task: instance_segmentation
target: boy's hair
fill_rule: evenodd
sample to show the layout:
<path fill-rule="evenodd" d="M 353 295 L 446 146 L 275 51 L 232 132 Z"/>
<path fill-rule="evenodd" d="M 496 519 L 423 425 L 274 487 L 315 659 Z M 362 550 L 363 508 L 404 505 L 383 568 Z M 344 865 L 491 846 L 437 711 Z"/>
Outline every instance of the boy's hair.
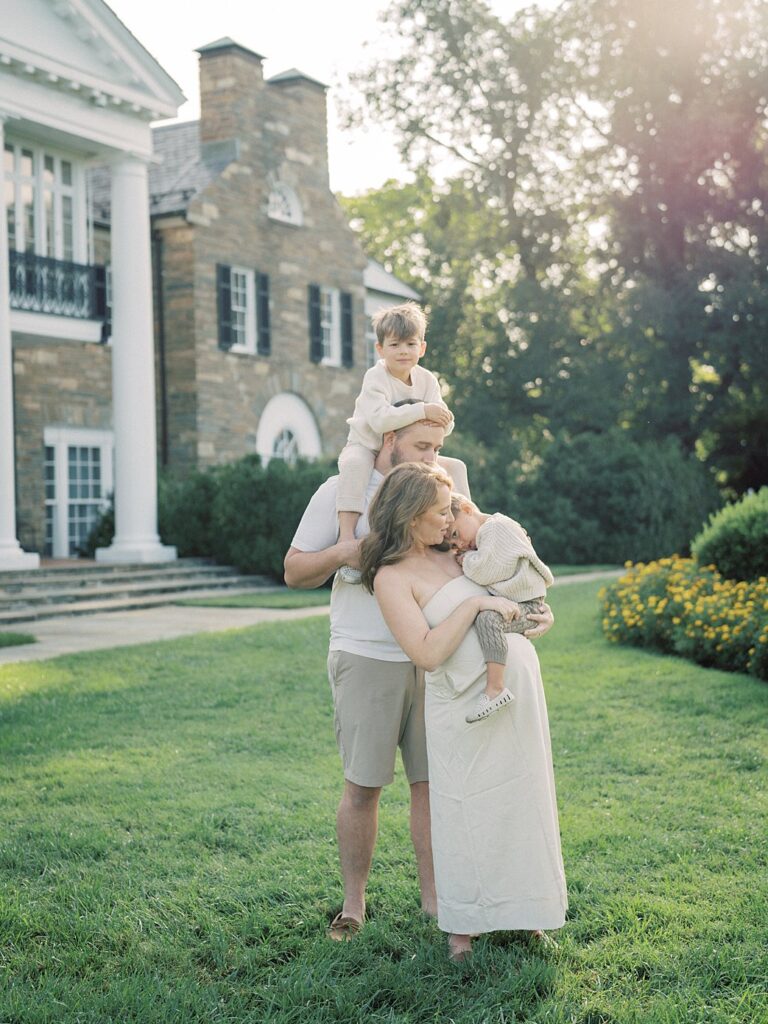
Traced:
<path fill-rule="evenodd" d="M 424 341 L 427 324 L 427 318 L 422 308 L 414 302 L 410 301 L 400 305 L 381 309 L 372 316 L 372 325 L 376 333 L 378 343 L 383 344 L 385 338 L 391 336 L 399 340 L 416 336 L 420 341 Z"/>
<path fill-rule="evenodd" d="M 471 512 L 479 511 L 478 507 L 469 498 L 457 491 L 452 491 L 451 498 L 451 511 L 454 517 L 463 512 L 468 506 Z"/>

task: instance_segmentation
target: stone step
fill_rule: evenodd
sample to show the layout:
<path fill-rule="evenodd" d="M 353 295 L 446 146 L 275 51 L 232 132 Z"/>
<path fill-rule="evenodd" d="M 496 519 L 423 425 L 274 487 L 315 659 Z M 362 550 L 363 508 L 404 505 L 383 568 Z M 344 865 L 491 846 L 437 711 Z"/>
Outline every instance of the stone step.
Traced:
<path fill-rule="evenodd" d="M 184 590 L 172 595 L 165 594 L 159 595 L 146 594 L 130 597 L 105 600 L 86 600 L 74 602 L 70 604 L 38 605 L 34 607 L 12 611 L 0 611 L 0 629 L 27 623 L 33 623 L 44 618 L 57 618 L 61 616 L 93 614 L 98 611 L 128 611 L 140 608 L 152 608 L 164 604 L 173 604 L 186 598 L 215 597 L 221 595 L 221 589 L 213 590 Z M 280 589 L 271 580 L 269 587 L 233 587 L 226 592 L 233 594 L 251 594 L 255 589 L 275 591 Z"/>
<path fill-rule="evenodd" d="M 228 578 L 238 575 L 237 570 L 229 566 L 199 565 L 176 566 L 173 562 L 169 567 L 141 567 L 105 572 L 94 569 L 41 571 L 23 574 L 0 574 L 0 602 L 5 596 L 49 589 L 71 588 L 76 589 L 93 588 L 127 582 L 151 582 L 159 580 L 195 580 L 203 577 L 213 579 Z"/>
<path fill-rule="evenodd" d="M 84 588 L 49 588 L 33 591 L 27 591 L 0 597 L 0 609 L 7 608 L 14 610 L 29 606 L 68 603 L 82 601 L 129 597 L 142 594 L 173 594 L 183 590 L 218 589 L 230 589 L 234 586 L 249 587 L 263 586 L 270 581 L 264 576 L 249 577 L 231 574 L 223 577 L 193 576 L 180 579 L 158 577 L 148 581 L 123 581 Z"/>

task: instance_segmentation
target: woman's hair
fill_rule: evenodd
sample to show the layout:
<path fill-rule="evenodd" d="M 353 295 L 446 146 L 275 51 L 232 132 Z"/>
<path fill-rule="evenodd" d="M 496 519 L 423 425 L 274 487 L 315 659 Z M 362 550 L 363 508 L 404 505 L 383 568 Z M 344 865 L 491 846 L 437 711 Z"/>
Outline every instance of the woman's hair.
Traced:
<path fill-rule="evenodd" d="M 452 487 L 452 480 L 440 467 L 430 464 L 409 462 L 397 466 L 382 481 L 368 509 L 370 532 L 361 544 L 360 559 L 363 586 L 372 594 L 374 577 L 380 567 L 400 561 L 412 547 L 412 521 L 436 503 L 440 485 Z"/>

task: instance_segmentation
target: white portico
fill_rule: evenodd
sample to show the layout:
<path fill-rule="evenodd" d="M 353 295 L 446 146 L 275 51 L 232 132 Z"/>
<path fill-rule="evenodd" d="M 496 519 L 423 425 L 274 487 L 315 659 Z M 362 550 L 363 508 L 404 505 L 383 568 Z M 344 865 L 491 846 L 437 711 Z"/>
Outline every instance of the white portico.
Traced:
<path fill-rule="evenodd" d="M 174 559 L 175 549 L 161 545 L 157 531 L 155 404 L 148 169 L 152 153 L 150 122 L 175 116 L 184 98 L 178 87 L 101 0 L 24 0 L 0 26 L 0 150 L 3 160 L 0 219 L 0 570 L 35 567 L 40 556 L 22 550 L 17 529 L 17 493 L 21 477 L 26 487 L 39 459 L 40 526 L 33 545 L 59 558 L 74 555 L 113 485 L 117 527 L 113 544 L 96 552 L 100 561 L 144 562 Z M 112 404 L 100 423 L 88 399 L 76 404 L 42 402 L 41 421 L 18 434 L 19 373 L 45 372 L 66 345 L 88 369 L 96 349 L 103 365 L 106 345 L 111 347 Z M 86 168 L 106 164 L 111 176 L 111 251 L 101 265 L 96 259 Z M 60 390 L 79 397 L 74 360 Z M 14 370 L 15 347 L 28 357 Z"/>

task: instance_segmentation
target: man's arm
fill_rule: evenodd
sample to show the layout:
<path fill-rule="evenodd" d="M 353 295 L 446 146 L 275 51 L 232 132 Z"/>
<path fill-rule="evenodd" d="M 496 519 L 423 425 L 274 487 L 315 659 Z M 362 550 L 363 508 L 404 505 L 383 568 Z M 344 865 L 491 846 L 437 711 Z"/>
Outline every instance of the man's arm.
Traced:
<path fill-rule="evenodd" d="M 284 560 L 284 578 L 287 586 L 299 589 L 311 589 L 322 586 L 335 571 L 343 565 L 348 565 L 359 569 L 359 540 L 346 542 L 339 542 L 320 551 L 303 551 L 294 547 L 289 548 Z"/>

